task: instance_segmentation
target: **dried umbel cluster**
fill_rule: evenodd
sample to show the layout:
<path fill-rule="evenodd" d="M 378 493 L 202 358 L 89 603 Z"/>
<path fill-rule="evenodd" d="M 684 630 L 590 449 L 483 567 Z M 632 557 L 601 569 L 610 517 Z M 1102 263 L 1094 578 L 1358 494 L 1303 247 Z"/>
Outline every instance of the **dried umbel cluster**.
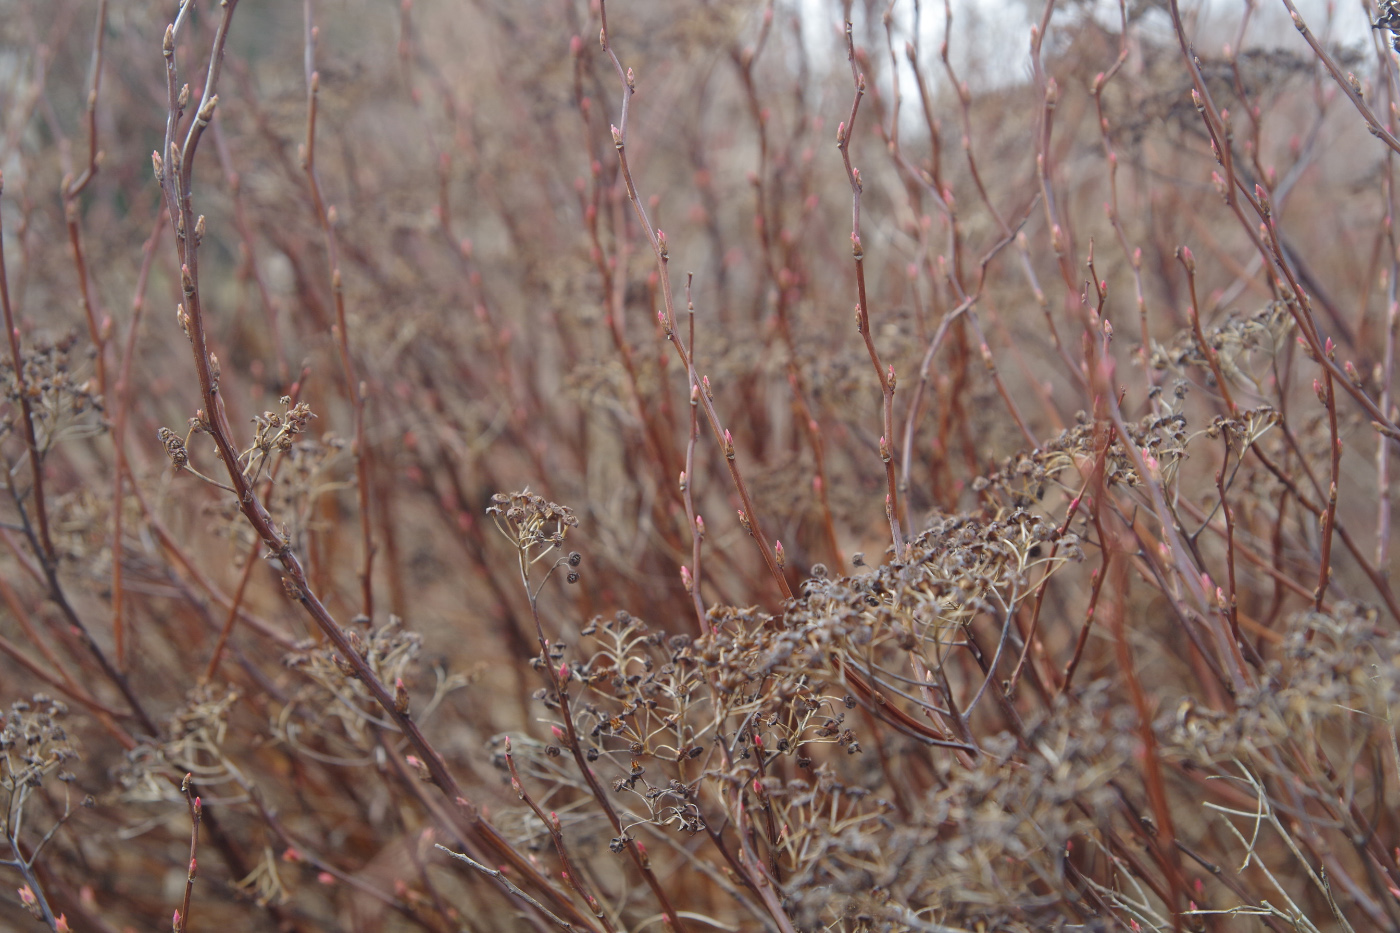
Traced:
<path fill-rule="evenodd" d="M 1180 329 L 1166 346 L 1154 343 L 1150 362 L 1153 369 L 1185 376 L 1189 367 L 1208 386 L 1214 387 L 1216 366 L 1226 380 L 1260 395 L 1269 394 L 1263 383 L 1280 350 L 1297 328 L 1287 301 L 1279 300 L 1267 304 L 1253 314 L 1227 313 L 1220 322 L 1202 331 L 1199 338 L 1193 328 Z"/>
<path fill-rule="evenodd" d="M 560 547 L 569 529 L 577 527 L 578 521 L 571 509 L 549 501 L 527 490 L 514 493 L 493 495 L 487 514 L 492 516 L 502 534 L 533 561 L 542 553 Z"/>
<path fill-rule="evenodd" d="M 1111 426 L 1081 410 L 1076 415 L 1076 424 L 1045 441 L 1042 446 L 1005 459 L 999 469 L 975 478 L 971 485 L 975 492 L 1000 491 L 1011 503 L 1023 505 L 1041 501 L 1050 489 L 1058 488 L 1071 497 L 1081 490 L 1068 484 L 1101 467 L 1106 485 L 1133 488 L 1142 484 L 1139 468 L 1131 450 L 1113 430 Z M 1161 392 L 1154 393 L 1159 411 L 1126 425 L 1135 448 L 1153 457 L 1164 479 L 1169 483 L 1174 480 L 1178 466 L 1185 457 L 1190 436 L 1187 431 L 1187 416 L 1179 410 L 1186 391 L 1184 382 L 1174 392 L 1169 404 Z"/>
<path fill-rule="evenodd" d="M 1143 457 L 1165 489 L 1177 489 L 1179 469 L 1190 456 L 1190 446 L 1224 437 L 1233 453 L 1242 455 L 1281 421 L 1281 415 L 1271 404 L 1239 409 L 1232 417 L 1216 416 L 1203 428 L 1193 429 L 1184 404 L 1188 384 L 1179 381 L 1170 391 L 1155 386 L 1148 394 L 1156 411 L 1124 425 L 1128 446 L 1113 425 L 1092 419 L 1087 412 L 1078 412 L 1076 424 L 1048 440 L 1040 447 L 1006 458 L 999 468 L 976 478 L 971 485 L 978 493 L 996 494 L 1018 507 L 1042 501 L 1050 490 L 1057 490 L 1072 499 L 1084 492 L 1084 476 L 1101 469 L 1105 487 L 1139 491 L 1143 483 L 1135 453 Z"/>
<path fill-rule="evenodd" d="M 289 540 L 296 542 L 304 540 L 308 528 L 315 519 L 316 509 L 324 498 L 354 485 L 353 476 L 349 475 L 347 449 L 350 443 L 337 435 L 325 434 L 317 438 L 303 437 L 288 445 L 277 468 L 276 479 L 267 498 L 268 509 L 277 517 Z M 226 510 L 230 528 L 237 527 L 238 517 L 230 507 Z"/>
<path fill-rule="evenodd" d="M 84 487 L 57 498 L 52 507 L 52 528 L 55 553 L 69 572 L 80 572 L 89 579 L 99 581 L 110 577 L 113 556 L 104 525 L 111 520 L 111 490 L 99 487 Z M 125 514 L 135 525 L 139 520 L 139 506 L 132 498 L 124 500 Z"/>
<path fill-rule="evenodd" d="M 809 789 L 805 781 L 794 781 L 774 796 L 783 824 L 809 827 L 806 838 L 795 838 L 796 872 L 785 877 L 789 911 L 801 929 L 838 929 L 850 931 L 921 931 L 929 922 L 953 929 L 991 929 L 1033 933 L 1064 923 L 1063 905 L 1097 882 L 1079 868 L 1112 857 L 1104 841 L 1122 801 L 1114 781 L 1132 760 L 1131 713 L 1114 709 L 1101 684 L 1091 686 L 1078 702 L 1064 704 L 1025 724 L 1023 739 L 1005 732 L 983 738 L 983 753 L 969 764 L 935 763 L 939 785 L 914 797 L 874 777 L 875 768 L 851 787 L 820 773 Z"/>
<path fill-rule="evenodd" d="M 280 412 L 266 411 L 252 418 L 255 429 L 254 441 L 238 456 L 242 471 L 249 481 L 255 483 L 262 477 L 273 451 L 285 453 L 293 450 L 299 437 L 305 433 L 310 420 L 317 417 L 306 402 L 294 402 L 288 395 L 279 399 L 284 410 Z M 192 468 L 188 446 L 192 436 L 211 433 L 211 425 L 202 410 L 188 420 L 188 429 L 184 438 L 164 426 L 158 429 L 157 436 L 173 466 L 178 470 L 189 470 L 207 481 L 213 482 Z"/>
<path fill-rule="evenodd" d="M 570 711 L 572 722 L 555 721 L 555 744 L 516 743 L 525 782 L 552 799 L 561 787 L 590 790 L 558 747 L 577 735 L 585 761 L 609 787 L 625 832 L 613 837 L 606 823 L 575 806 L 569 830 L 576 844 L 621 850 L 635 837 L 677 846 L 704 831 L 723 858 L 741 859 L 730 847 L 752 848 L 804 929 L 915 929 L 904 922 L 922 910 L 949 917 L 1004 916 L 957 907 L 972 889 L 988 884 L 965 876 L 975 855 L 995 840 L 1016 887 L 1060 876 L 1064 845 L 1091 818 L 1066 806 L 1092 800 L 1129 752 L 1121 731 L 1086 727 L 1106 712 L 1101 700 L 1057 712 L 1077 719 L 1026 724 L 1036 741 L 1017 742 L 1009 733 L 977 737 L 969 728 L 970 708 L 955 714 L 943 698 L 947 690 L 971 708 L 986 690 L 966 678 L 956 653 L 973 649 L 963 630 L 979 615 L 1001 620 L 1058 567 L 1082 557 L 1077 537 L 1023 508 L 992 518 L 967 516 L 941 521 L 915 539 L 906 558 L 859 577 L 810 579 L 780 618 L 751 609 L 713 608 L 703 636 L 666 635 L 626 612 L 588 623 L 576 652 L 551 642 L 548 663 L 561 671 L 555 688 L 536 692 L 551 717 Z M 941 739 L 925 765 L 938 773 L 942 792 L 913 796 L 883 754 L 884 730 L 915 721 Z M 522 819 L 522 845 L 541 831 L 534 821 Z M 916 740 L 904 753 L 926 760 Z M 972 770 L 951 763 L 956 748 Z M 1095 737 L 1066 741 L 1079 728 Z M 925 671 L 923 683 L 911 682 L 909 671 Z M 740 827 L 738 841 L 725 838 L 728 827 Z M 970 836 L 965 827 L 976 818 L 982 828 Z"/>
<path fill-rule="evenodd" d="M 1397 727 L 1392 717 L 1400 700 L 1400 636 L 1378 628 L 1375 610 L 1348 602 L 1327 613 L 1305 612 L 1290 619 L 1281 658 L 1267 663 L 1267 678 L 1260 688 L 1240 697 L 1236 715 L 1223 716 L 1210 712 L 1188 697 L 1175 709 L 1165 711 L 1157 726 L 1174 750 L 1194 766 L 1228 772 L 1237 767 L 1251 767 L 1273 775 L 1279 765 L 1278 752 L 1290 755 L 1305 752 L 1354 760 L 1361 744 L 1377 738 L 1389 745 Z"/>
<path fill-rule="evenodd" d="M 36 920 L 53 922 L 54 918 L 33 867 L 58 830 L 75 812 L 72 790 L 77 779 L 71 769 L 78 756 L 61 721 L 68 712 L 66 705 L 44 694 L 35 694 L 31 699 L 13 701 L 0 724 L 0 797 L 5 802 L 0 814 L 0 869 L 16 870 L 24 883 L 18 889 L 20 906 Z M 93 806 L 93 798 L 86 796 L 79 802 L 84 809 Z"/>
<path fill-rule="evenodd" d="M 254 441 L 243 454 L 243 471 L 254 483 L 262 473 L 267 463 L 267 459 L 274 450 L 284 452 L 291 451 L 297 438 L 306 432 L 310 420 L 316 416 L 305 401 L 294 402 L 289 396 L 283 396 L 280 400 L 284 412 L 266 411 L 252 419 L 256 429 Z"/>
<path fill-rule="evenodd" d="M 140 744 L 128 751 L 115 776 L 120 787 L 118 796 L 122 803 L 144 805 L 183 802 L 181 785 L 184 775 L 193 775 L 200 785 L 236 796 L 249 792 L 255 784 L 240 768 L 235 756 L 226 753 L 225 746 L 229 741 L 230 717 L 240 697 L 234 690 L 203 685 L 193 689 L 164 725 L 164 735 Z"/>
<path fill-rule="evenodd" d="M 34 430 L 36 446 L 42 456 L 61 441 L 92 436 L 106 430 L 104 402 L 101 392 L 90 375 L 83 375 L 89 368 L 85 345 L 74 331 L 53 342 L 40 340 L 26 346 L 23 352 L 21 376 Z M 0 354 L 0 443 L 20 433 L 20 384 L 12 360 Z"/>
<path fill-rule="evenodd" d="M 571 805 L 566 834 L 583 852 L 644 838 L 652 848 L 713 845 L 736 864 L 744 857 L 726 847 L 753 846 L 799 929 L 918 931 L 929 927 L 1036 931 L 1063 920 L 1065 904 L 1098 903 L 1165 928 L 1171 924 L 1150 895 L 1116 880 L 1140 871 L 1129 838 L 1154 824 L 1136 765 L 1140 748 L 1134 710 L 1114 700 L 1112 681 L 1093 681 L 1009 729 L 970 736 L 976 751 L 929 750 L 909 741 L 894 760 L 872 752 L 874 723 L 842 678 L 861 671 L 894 703 L 946 720 L 949 716 L 888 662 L 939 641 L 945 655 L 955 624 L 921 626 L 895 606 L 964 606 L 960 573 L 939 589 L 936 569 L 988 561 L 987 527 L 963 518 L 943 522 L 921 535 L 915 561 L 856 578 L 814 579 L 782 618 L 728 608 L 711 613 L 712 630 L 697 638 L 656 631 L 628 613 L 588 623 L 573 661 L 559 644 L 551 655 L 573 697 L 573 730 L 554 727 L 555 743 L 515 742 L 511 777 L 545 799 L 581 792 L 585 805 Z M 1232 782 L 1242 803 L 1234 810 L 1207 803 L 1203 822 L 1179 820 L 1177 840 L 1195 852 L 1214 820 L 1226 820 L 1241 850 L 1280 871 L 1295 857 L 1283 841 L 1297 830 L 1281 821 L 1303 804 L 1291 778 L 1308 761 L 1322 768 L 1334 797 L 1315 800 L 1318 833 L 1344 839 L 1369 839 L 1389 776 L 1369 787 L 1347 778 L 1348 769 L 1395 745 L 1393 713 L 1400 698 L 1400 640 L 1378 629 L 1376 612 L 1348 603 L 1329 613 L 1303 613 L 1292 619 L 1282 658 L 1269 664 L 1266 681 L 1228 716 L 1202 709 L 1188 696 L 1154 725 L 1162 761 L 1181 770 L 1172 797 L 1191 809 L 1211 779 Z M 578 734 L 587 761 L 606 782 L 627 833 L 615 839 L 598 812 L 587 805 L 588 787 L 558 746 Z M 539 849 L 544 827 L 525 813 L 507 821 L 522 846 Z M 1239 899 L 1239 888 L 1197 891 L 1197 898 Z M 549 718 L 561 712 L 558 694 L 539 691 Z M 1011 582 L 984 581 L 988 604 Z M 495 757 L 504 770 L 512 752 Z M 709 843 L 686 842 L 704 832 Z M 744 900 L 742 883 L 729 894 Z"/>
<path fill-rule="evenodd" d="M 1102 683 L 1011 731 L 975 737 L 976 752 L 961 754 L 908 743 L 895 763 L 876 750 L 871 714 L 850 693 L 842 672 L 862 670 L 885 690 L 886 702 L 916 709 L 926 700 L 899 686 L 907 677 L 881 682 L 878 663 L 950 638 L 968 602 L 956 579 L 934 583 L 939 567 L 978 560 L 984 574 L 1027 546 L 995 547 L 985 526 L 955 519 L 921 536 L 916 562 L 862 578 L 814 580 L 783 618 L 727 608 L 711 613 L 712 630 L 699 638 L 658 632 L 627 613 L 588 623 L 575 659 L 561 661 L 585 758 L 606 782 L 629 838 L 644 838 L 650 848 L 716 846 L 718 857 L 739 865 L 741 847 L 763 863 L 797 929 L 914 931 L 922 922 L 1032 931 L 1060 916 L 1056 895 L 1069 898 L 1092 878 L 1075 873 L 1073 858 L 1088 863 L 1106 856 L 1095 830 L 1121 807 L 1112 783 L 1132 757 L 1131 710 L 1114 706 Z M 567 731 L 555 725 L 556 744 L 515 742 L 516 775 L 541 798 L 556 799 L 565 787 L 587 794 L 587 786 L 558 747 Z M 566 830 L 575 847 L 623 850 L 595 809 L 573 805 Z M 519 842 L 537 849 L 542 826 L 521 814 Z M 911 772 L 929 768 L 936 778 L 925 791 L 914 792 Z M 953 615 L 942 626 L 918 624 L 921 608 Z M 1010 582 L 1000 576 L 982 582 L 988 602 Z M 539 691 L 549 715 L 559 715 L 558 695 Z M 746 901 L 742 881 L 729 895 Z M 897 599 L 910 604 L 907 615 L 894 607 Z M 497 753 L 504 770 L 510 753 Z"/>
<path fill-rule="evenodd" d="M 368 753 L 375 744 L 374 733 L 383 713 L 349 662 L 328 646 L 306 647 L 285 656 L 283 665 L 305 678 L 270 725 L 273 733 L 295 749 L 314 739 L 316 745 L 351 759 Z M 410 676 L 422 646 L 422 636 L 406 628 L 402 619 L 391 614 L 383 624 L 373 627 L 368 620 L 359 620 L 347 632 L 349 643 L 381 683 L 394 685 L 401 702 L 407 708 L 405 677 Z"/>
<path fill-rule="evenodd" d="M 570 585 L 579 582 L 581 555 L 575 551 L 557 559 L 531 592 L 530 568 L 536 563 L 546 559 L 560 550 L 570 529 L 577 527 L 578 521 L 571 509 L 548 500 L 527 490 L 509 494 L 495 493 L 486 511 L 492 518 L 498 531 L 508 540 L 517 552 L 519 570 L 534 611 L 538 594 L 555 569 L 563 566 L 566 580 Z M 536 629 L 544 652 L 544 633 L 536 616 Z"/>
<path fill-rule="evenodd" d="M 1258 865 L 1262 876 L 1255 902 L 1243 913 L 1283 920 L 1304 915 L 1303 903 L 1333 900 L 1336 881 L 1393 872 L 1400 854 L 1378 842 L 1400 783 L 1395 756 L 1400 695 L 1400 637 L 1368 607 L 1344 601 L 1327 612 L 1302 612 L 1288 620 L 1281 656 L 1265 664 L 1265 679 L 1227 715 L 1188 695 L 1165 707 L 1155 725 L 1164 757 L 1181 775 L 1185 799 L 1204 799 L 1204 823 L 1177 837 L 1196 852 L 1223 839 L 1227 859 L 1240 866 Z M 1281 882 L 1301 870 L 1303 882 L 1294 886 Z M 1362 896 L 1361 889 L 1347 881 L 1352 897 Z M 1304 851 L 1322 853 L 1311 863 Z"/>
<path fill-rule="evenodd" d="M 63 766 L 76 759 L 77 755 L 60 720 L 67 714 L 67 705 L 41 693 L 28 700 L 14 701 L 10 706 L 0 727 L 0 787 L 9 799 L 10 807 L 5 814 L 6 834 L 18 832 L 18 812 L 27 793 L 40 787 L 51 773 L 64 783 L 71 783 L 75 776 Z"/>

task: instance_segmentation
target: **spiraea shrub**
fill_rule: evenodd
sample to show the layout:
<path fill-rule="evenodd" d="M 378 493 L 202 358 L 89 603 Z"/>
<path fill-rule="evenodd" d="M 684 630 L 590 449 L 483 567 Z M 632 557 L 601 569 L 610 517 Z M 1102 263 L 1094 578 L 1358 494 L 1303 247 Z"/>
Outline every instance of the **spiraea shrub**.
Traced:
<path fill-rule="evenodd" d="M 1396 403 L 1400 10 L 1267 4 L 818 2 L 224 3 L 56 0 L 7 6 L 0 20 L 0 312 L 0 831 L 0 926 L 7 930 L 570 931 L 1347 931 L 1400 929 L 1400 618 L 1390 534 L 1400 415 Z"/>

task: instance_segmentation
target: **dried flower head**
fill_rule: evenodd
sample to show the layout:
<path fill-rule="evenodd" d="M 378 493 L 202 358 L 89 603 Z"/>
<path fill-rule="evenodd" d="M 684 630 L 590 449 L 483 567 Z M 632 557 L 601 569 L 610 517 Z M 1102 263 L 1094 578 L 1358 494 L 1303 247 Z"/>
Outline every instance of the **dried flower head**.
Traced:
<path fill-rule="evenodd" d="M 36 694 L 29 701 L 13 701 L 0 727 L 0 787 L 11 800 L 8 810 L 0 815 L 7 833 L 13 830 L 24 798 L 29 791 L 39 787 L 47 776 L 62 768 L 65 763 L 77 757 L 60 722 L 67 712 L 66 705 L 43 694 Z M 66 771 L 59 774 L 63 781 L 71 780 Z"/>
<path fill-rule="evenodd" d="M 1380 29 L 1389 30 L 1393 33 L 1400 33 L 1400 3 L 1395 0 L 1382 0 L 1377 4 L 1376 18 L 1372 25 L 1372 29 Z"/>
<path fill-rule="evenodd" d="M 178 471 L 185 468 L 189 465 L 189 458 L 185 441 L 168 428 L 162 426 L 157 430 L 157 435 L 174 467 Z"/>
<path fill-rule="evenodd" d="M 531 563 L 540 559 L 551 551 L 562 546 L 569 529 L 577 527 L 578 521 L 570 508 L 549 501 L 526 490 L 520 492 L 494 495 L 486 512 L 493 517 L 498 531 L 520 551 L 522 562 Z"/>
<path fill-rule="evenodd" d="M 78 340 L 77 332 L 71 332 L 58 340 L 36 342 L 26 347 L 21 357 L 21 371 L 25 400 L 28 404 L 37 447 L 42 456 L 61 441 L 95 435 L 105 430 L 103 399 L 93 380 L 82 374 L 87 364 L 80 365 L 73 359 Z M 0 440 L 19 429 L 21 379 L 17 378 L 12 361 L 7 357 L 0 360 L 0 401 L 12 403 L 0 405 Z"/>
<path fill-rule="evenodd" d="M 266 411 L 252 418 L 255 428 L 255 440 L 242 455 L 244 473 L 255 480 L 262 470 L 269 455 L 275 450 L 285 452 L 291 450 L 296 438 L 305 433 L 310 419 L 316 417 L 306 402 L 293 403 L 291 397 L 283 396 L 280 400 L 284 412 Z"/>
<path fill-rule="evenodd" d="M 272 721 L 272 732 L 295 749 L 303 748 L 313 735 L 348 758 L 358 757 L 372 751 L 377 723 L 384 713 L 363 682 L 354 675 L 353 668 L 330 647 L 309 647 L 285 656 L 284 665 L 309 679 Z M 401 618 L 391 615 L 384 624 L 368 631 L 364 637 L 352 630 L 348 632 L 352 645 L 381 683 L 400 685 L 407 679 L 421 649 L 423 636 L 406 628 Z"/>

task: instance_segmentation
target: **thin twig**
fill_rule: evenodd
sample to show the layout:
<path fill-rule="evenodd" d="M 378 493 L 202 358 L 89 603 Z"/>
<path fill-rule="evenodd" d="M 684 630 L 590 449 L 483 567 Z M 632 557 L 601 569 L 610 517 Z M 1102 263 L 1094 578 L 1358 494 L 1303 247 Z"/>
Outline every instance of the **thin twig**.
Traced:
<path fill-rule="evenodd" d="M 484 875 L 494 880 L 506 891 L 538 910 L 562 930 L 575 931 L 580 929 L 551 912 L 538 901 L 513 883 L 503 872 L 485 866 L 465 854 L 456 852 L 440 844 L 435 843 L 435 848 L 443 851 L 453 858 L 463 862 Z"/>

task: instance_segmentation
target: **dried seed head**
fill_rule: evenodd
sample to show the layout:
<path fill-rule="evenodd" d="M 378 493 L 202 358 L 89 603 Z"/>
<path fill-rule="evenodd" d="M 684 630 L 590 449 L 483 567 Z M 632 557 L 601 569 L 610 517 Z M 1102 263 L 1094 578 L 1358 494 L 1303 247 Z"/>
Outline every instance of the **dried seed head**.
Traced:
<path fill-rule="evenodd" d="M 165 448 L 167 455 L 177 471 L 185 468 L 189 461 L 185 443 L 179 436 L 167 428 L 162 426 L 158 429 L 157 436 Z"/>
<path fill-rule="evenodd" d="M 1375 22 L 1371 25 L 1373 29 L 1385 29 L 1394 32 L 1400 31 L 1400 3 L 1395 0 L 1383 0 L 1378 5 Z"/>

